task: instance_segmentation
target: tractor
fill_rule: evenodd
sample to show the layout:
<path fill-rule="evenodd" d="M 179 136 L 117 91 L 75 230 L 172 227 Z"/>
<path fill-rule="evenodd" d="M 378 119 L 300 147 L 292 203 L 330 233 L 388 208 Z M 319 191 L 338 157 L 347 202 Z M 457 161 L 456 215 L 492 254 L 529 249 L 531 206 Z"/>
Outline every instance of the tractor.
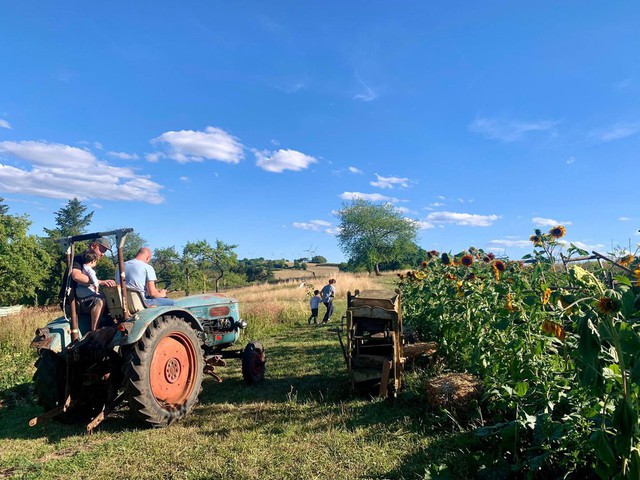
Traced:
<path fill-rule="evenodd" d="M 230 349 L 240 337 L 247 324 L 240 318 L 238 301 L 217 293 L 194 295 L 176 299 L 173 306 L 146 307 L 143 295 L 125 287 L 123 249 L 126 236 L 133 229 L 125 228 L 111 231 L 72 236 L 59 240 L 66 253 L 67 273 L 71 272 L 76 244 L 107 236 L 115 239 L 118 265 L 122 280 L 116 287 L 100 287 L 107 308 L 98 329 L 91 330 L 91 318 L 79 311 L 70 274 L 65 275 L 61 304 L 64 314 L 36 332 L 31 346 L 38 350 L 34 380 L 38 402 L 46 412 L 30 421 L 31 427 L 51 418 L 69 422 L 85 422 L 89 434 L 106 416 L 123 402 L 127 403 L 131 413 L 145 424 L 154 427 L 164 427 L 185 417 L 197 403 L 204 374 L 212 375 L 218 382 L 223 381 L 214 368 L 226 365 L 226 358 L 241 358 L 243 379 L 248 384 L 259 384 L 265 377 L 265 351 L 260 343 L 251 340 L 244 349 Z"/>

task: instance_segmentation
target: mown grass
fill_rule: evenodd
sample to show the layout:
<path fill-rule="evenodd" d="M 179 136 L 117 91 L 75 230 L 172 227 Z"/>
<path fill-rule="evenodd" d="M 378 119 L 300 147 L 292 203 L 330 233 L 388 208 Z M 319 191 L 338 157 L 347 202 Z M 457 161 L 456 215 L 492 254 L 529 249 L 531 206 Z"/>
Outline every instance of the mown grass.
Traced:
<path fill-rule="evenodd" d="M 64 425 L 54 422 L 30 428 L 27 421 L 41 412 L 30 397 L 29 382 L 24 378 L 33 371 L 22 359 L 4 357 L 9 337 L 20 346 L 28 344 L 36 320 L 24 319 L 23 339 L 16 336 L 22 327 L 16 326 L 13 336 L 0 335 L 2 365 L 17 364 L 15 382 L 3 392 L 4 399 L 13 395 L 19 399 L 0 406 L 0 476 L 20 478 L 158 478 L 319 479 L 390 478 L 407 479 L 422 478 L 429 465 L 442 463 L 444 458 L 464 451 L 464 434 L 449 430 L 433 435 L 433 417 L 428 414 L 420 398 L 420 382 L 402 392 L 395 404 L 349 392 L 347 372 L 336 335 L 325 326 L 307 326 L 308 309 L 304 295 L 289 289 L 289 300 L 280 297 L 287 293 L 263 288 L 256 293 L 249 290 L 234 292 L 237 297 L 246 297 L 242 315 L 256 324 L 250 334 L 265 345 L 267 352 L 267 376 L 262 384 L 250 387 L 243 384 L 239 360 L 231 360 L 220 372 L 224 380 L 220 385 L 211 378 L 205 378 L 199 404 L 186 419 L 167 428 L 158 430 L 145 429 L 131 422 L 125 411 L 114 412 L 90 437 L 84 434 L 82 425 Z M 259 314 L 262 292 L 281 306 L 271 319 L 262 321 Z M 345 309 L 345 292 L 339 292 L 339 301 L 331 323 L 336 324 Z"/>

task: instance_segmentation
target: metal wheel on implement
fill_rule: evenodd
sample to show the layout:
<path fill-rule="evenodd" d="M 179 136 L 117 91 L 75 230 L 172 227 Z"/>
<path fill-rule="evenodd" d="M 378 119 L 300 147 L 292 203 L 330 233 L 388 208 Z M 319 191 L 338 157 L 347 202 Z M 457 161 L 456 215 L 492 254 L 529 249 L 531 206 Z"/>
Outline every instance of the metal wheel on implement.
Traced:
<path fill-rule="evenodd" d="M 242 360 L 242 372 L 245 383 L 251 385 L 259 383 L 264 380 L 265 370 L 265 352 L 264 348 L 260 343 L 252 341 L 248 343 L 244 350 Z"/>

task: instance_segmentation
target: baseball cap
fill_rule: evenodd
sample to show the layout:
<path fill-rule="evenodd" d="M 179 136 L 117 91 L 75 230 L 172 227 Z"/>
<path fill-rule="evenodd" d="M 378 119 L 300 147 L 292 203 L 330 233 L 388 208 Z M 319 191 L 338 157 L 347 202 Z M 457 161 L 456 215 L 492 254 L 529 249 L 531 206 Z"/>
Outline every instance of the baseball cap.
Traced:
<path fill-rule="evenodd" d="M 110 243 L 106 237 L 100 237 L 95 239 L 90 243 L 94 243 L 100 245 L 104 247 L 108 250 L 111 251 L 111 247 Z"/>

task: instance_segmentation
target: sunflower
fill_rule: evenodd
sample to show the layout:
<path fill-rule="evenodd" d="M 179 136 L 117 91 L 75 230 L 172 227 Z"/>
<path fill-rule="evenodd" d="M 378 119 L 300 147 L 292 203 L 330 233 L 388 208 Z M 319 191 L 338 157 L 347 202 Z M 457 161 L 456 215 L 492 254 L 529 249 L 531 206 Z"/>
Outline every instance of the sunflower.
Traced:
<path fill-rule="evenodd" d="M 544 291 L 543 295 L 542 304 L 545 305 L 549 302 L 550 297 L 551 293 L 551 289 L 549 288 L 548 288 Z"/>
<path fill-rule="evenodd" d="M 506 309 L 511 312 L 519 311 L 518 310 L 518 308 L 513 305 L 513 300 L 510 293 L 507 293 L 506 300 L 507 300 Z"/>
<path fill-rule="evenodd" d="M 543 332 L 554 336 L 562 341 L 564 341 L 566 337 L 565 329 L 561 325 L 556 323 L 548 320 L 544 320 L 542 324 L 542 330 Z"/>
<path fill-rule="evenodd" d="M 635 279 L 634 286 L 640 286 L 640 268 L 635 270 L 634 269 L 634 273 Z"/>
<path fill-rule="evenodd" d="M 500 279 L 500 269 L 499 271 L 495 264 L 491 266 L 492 267 L 494 275 L 495 280 L 497 283 Z"/>
<path fill-rule="evenodd" d="M 616 312 L 619 310 L 620 306 L 619 302 L 615 299 L 608 297 L 602 297 L 596 302 L 596 307 L 599 312 L 605 315 L 611 314 Z"/>
<path fill-rule="evenodd" d="M 538 246 L 542 245 L 542 239 L 540 236 L 536 235 L 532 235 L 529 239 L 534 245 L 534 246 Z"/>
<path fill-rule="evenodd" d="M 446 279 L 450 280 L 454 280 L 456 278 L 453 274 L 447 273 L 445 276 Z"/>
<path fill-rule="evenodd" d="M 451 265 L 452 263 L 452 261 L 450 257 L 447 253 L 443 253 L 441 256 L 441 260 L 442 264 L 447 265 Z"/>
<path fill-rule="evenodd" d="M 634 255 L 626 255 L 626 256 L 622 258 L 617 262 L 621 265 L 626 267 L 627 266 L 631 264 L 635 258 Z"/>
<path fill-rule="evenodd" d="M 461 257 L 460 263 L 466 267 L 470 267 L 474 262 L 474 259 L 472 255 L 468 254 L 465 255 Z"/>
<path fill-rule="evenodd" d="M 421 262 L 421 266 L 424 268 L 425 268 L 429 265 L 428 264 L 427 260 L 425 260 Z"/>
<path fill-rule="evenodd" d="M 489 264 L 487 263 L 491 263 L 491 258 L 487 255 L 488 256 L 484 256 L 482 259 L 483 262 Z"/>
<path fill-rule="evenodd" d="M 439 252 L 436 251 L 436 250 L 432 250 L 428 252 L 427 251 L 427 255 L 429 259 L 439 256 Z"/>
<path fill-rule="evenodd" d="M 500 272 L 504 272 L 506 268 L 506 266 L 504 262 L 500 260 L 495 260 L 493 264 L 494 269 L 498 270 Z"/>
<path fill-rule="evenodd" d="M 550 229 L 549 234 L 556 239 L 558 239 L 564 237 L 566 233 L 566 229 L 563 226 L 559 225 Z"/>

